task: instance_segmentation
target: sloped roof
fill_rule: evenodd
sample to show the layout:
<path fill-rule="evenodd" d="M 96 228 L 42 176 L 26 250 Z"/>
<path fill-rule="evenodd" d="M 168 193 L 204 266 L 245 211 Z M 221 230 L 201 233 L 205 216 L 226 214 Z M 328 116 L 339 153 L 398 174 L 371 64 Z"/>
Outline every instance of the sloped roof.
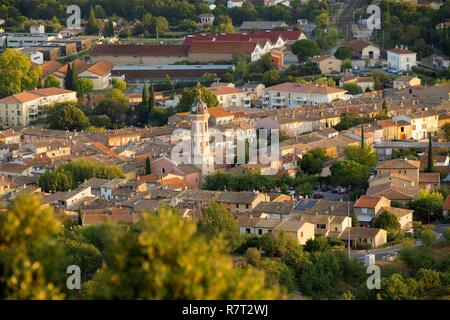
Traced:
<path fill-rule="evenodd" d="M 400 158 L 396 159 L 385 161 L 377 165 L 377 169 L 419 169 L 420 167 L 420 161 L 415 160 L 403 159 Z"/>
<path fill-rule="evenodd" d="M 205 41 L 193 41 L 189 49 L 189 53 L 209 53 L 214 54 L 241 52 L 249 54 L 253 52 L 258 45 L 258 42 L 226 41 L 221 42 L 213 41 L 207 42 Z"/>
<path fill-rule="evenodd" d="M 147 45 L 125 44 L 112 44 L 108 45 L 97 45 L 92 48 L 91 53 L 92 56 L 112 55 L 119 56 L 160 56 L 183 57 L 187 57 L 189 46 L 185 45 Z"/>

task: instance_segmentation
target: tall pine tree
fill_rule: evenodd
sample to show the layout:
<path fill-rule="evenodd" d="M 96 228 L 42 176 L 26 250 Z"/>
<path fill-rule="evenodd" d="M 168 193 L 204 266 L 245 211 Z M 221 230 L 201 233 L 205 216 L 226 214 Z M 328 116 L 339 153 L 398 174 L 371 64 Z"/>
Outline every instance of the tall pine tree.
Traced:
<path fill-rule="evenodd" d="M 142 92 L 142 104 L 147 104 L 148 102 L 148 89 L 146 84 L 144 84 Z"/>
<path fill-rule="evenodd" d="M 146 167 L 145 171 L 146 175 L 152 174 L 151 173 L 151 164 L 150 159 L 147 155 L 146 160 L 146 165 L 145 169 Z"/>
<path fill-rule="evenodd" d="M 362 124 L 361 127 L 361 149 L 363 149 L 365 144 L 364 129 L 364 124 Z"/>
<path fill-rule="evenodd" d="M 431 133 L 428 133 L 429 142 L 428 151 L 428 155 L 427 172 L 431 173 L 432 171 L 433 173 L 433 159 L 432 142 L 432 138 Z"/>
<path fill-rule="evenodd" d="M 72 76 L 70 63 L 67 65 L 67 69 L 64 81 L 64 87 L 69 90 L 71 90 L 72 87 L 71 74 Z"/>
<path fill-rule="evenodd" d="M 71 88 L 70 86 L 69 90 L 77 91 L 77 92 L 79 91 L 78 84 L 79 84 L 77 71 L 76 69 L 75 62 L 73 62 L 70 71 L 70 82 Z"/>
<path fill-rule="evenodd" d="M 85 30 L 86 34 L 91 35 L 97 35 L 99 32 L 99 28 L 95 15 L 93 8 L 91 7 L 90 9 L 88 21 L 86 25 Z"/>
<path fill-rule="evenodd" d="M 152 82 L 149 89 L 150 96 L 149 94 L 148 107 L 149 120 L 151 117 L 151 113 L 152 115 L 155 105 L 155 101 L 154 86 Z"/>

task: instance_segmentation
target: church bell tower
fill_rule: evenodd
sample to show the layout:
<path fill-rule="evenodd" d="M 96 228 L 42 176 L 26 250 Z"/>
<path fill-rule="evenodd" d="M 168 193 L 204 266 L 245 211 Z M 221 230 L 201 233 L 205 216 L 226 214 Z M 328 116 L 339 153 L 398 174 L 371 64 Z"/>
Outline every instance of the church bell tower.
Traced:
<path fill-rule="evenodd" d="M 208 112 L 206 103 L 202 100 L 201 93 L 201 88 L 199 83 L 196 88 L 196 96 L 190 110 L 189 118 L 191 125 L 191 164 L 192 164 L 201 170 L 203 180 L 206 175 L 214 173 L 214 158 L 211 152 L 209 141 L 210 138 L 209 133 L 208 120 L 210 116 Z"/>

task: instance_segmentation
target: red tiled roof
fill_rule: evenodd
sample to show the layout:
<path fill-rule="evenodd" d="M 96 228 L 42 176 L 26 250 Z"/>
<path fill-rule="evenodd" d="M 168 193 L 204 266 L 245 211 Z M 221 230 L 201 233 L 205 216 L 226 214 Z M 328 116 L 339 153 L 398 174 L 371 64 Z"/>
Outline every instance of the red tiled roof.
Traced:
<path fill-rule="evenodd" d="M 101 60 L 89 66 L 89 68 L 87 68 L 87 70 L 95 74 L 102 76 L 109 74 L 114 66 L 115 65 L 106 60 Z"/>
<path fill-rule="evenodd" d="M 211 116 L 216 118 L 221 117 L 226 117 L 233 116 L 233 114 L 229 112 L 224 110 L 223 108 L 219 107 L 215 107 L 213 108 L 208 108 L 208 112 Z"/>
<path fill-rule="evenodd" d="M 25 103 L 39 98 L 68 93 L 73 93 L 74 91 L 58 88 L 40 88 L 42 89 L 37 89 L 29 91 L 19 93 L 0 99 L 0 103 Z"/>
<path fill-rule="evenodd" d="M 219 86 L 221 87 L 215 87 L 209 88 L 210 91 L 217 96 L 219 95 L 223 95 L 234 94 L 243 92 L 241 89 L 229 87 L 223 86 Z"/>
<path fill-rule="evenodd" d="M 256 42 L 226 41 L 220 42 L 213 41 L 207 42 L 202 41 L 196 42 L 195 41 L 190 45 L 189 53 L 209 53 L 213 54 L 218 53 L 228 53 L 241 52 L 249 54 L 253 52 L 258 45 L 258 43 Z"/>
<path fill-rule="evenodd" d="M 45 78 L 62 67 L 63 65 L 55 60 L 50 60 L 41 65 L 42 69 L 42 78 Z"/>
<path fill-rule="evenodd" d="M 375 196 L 361 196 L 357 201 L 354 206 L 356 208 L 375 208 L 375 207 L 379 202 L 381 199 L 381 197 Z"/>
<path fill-rule="evenodd" d="M 70 63 L 72 69 L 74 65 L 77 72 L 78 73 L 79 73 L 85 70 L 89 67 L 89 63 L 86 62 L 79 59 L 77 59 Z M 65 75 L 67 73 L 68 65 L 67 63 L 57 70 L 58 73 L 61 73 Z"/>
<path fill-rule="evenodd" d="M 399 159 L 395 159 L 383 162 L 381 164 L 377 165 L 377 169 L 419 169 L 420 167 L 420 161 L 414 160 L 403 159 L 397 158 Z"/>
<path fill-rule="evenodd" d="M 189 46 L 185 45 L 141 45 L 129 44 L 125 45 L 117 44 L 111 44 L 109 45 L 98 45 L 93 47 L 91 51 L 92 56 L 112 55 L 123 56 L 164 56 L 183 57 L 187 57 L 188 53 Z"/>
<path fill-rule="evenodd" d="M 369 42 L 364 40 L 358 39 L 354 39 L 356 40 L 351 40 L 344 43 L 345 46 L 349 48 L 354 52 L 359 53 L 361 53 L 364 48 L 370 45 L 373 45 Z"/>
<path fill-rule="evenodd" d="M 404 48 L 393 48 L 388 50 L 388 51 L 391 52 L 398 54 L 412 54 L 416 52 L 414 52 Z"/>

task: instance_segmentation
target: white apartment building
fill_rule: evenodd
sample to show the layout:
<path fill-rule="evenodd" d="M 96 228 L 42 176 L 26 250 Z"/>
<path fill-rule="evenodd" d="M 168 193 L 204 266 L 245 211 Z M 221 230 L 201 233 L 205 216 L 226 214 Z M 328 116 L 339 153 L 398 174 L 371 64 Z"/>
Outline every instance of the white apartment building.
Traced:
<path fill-rule="evenodd" d="M 0 99 L 0 123 L 3 127 L 22 126 L 27 126 L 30 122 L 35 120 L 42 116 L 44 112 L 44 108 L 60 102 L 77 101 L 76 92 L 69 90 L 57 88 L 44 88 L 27 91 Z"/>
<path fill-rule="evenodd" d="M 226 109 L 232 107 L 251 107 L 251 100 L 247 92 L 241 89 L 223 86 L 221 87 L 214 87 L 209 89 L 217 98 L 220 106 Z"/>
<path fill-rule="evenodd" d="M 296 107 L 308 105 L 316 105 L 328 103 L 337 100 L 349 100 L 351 95 L 348 95 L 346 90 L 339 88 L 313 84 L 284 83 L 274 86 L 265 88 L 263 97 L 262 98 L 262 106 L 265 108 L 279 108 Z"/>
<path fill-rule="evenodd" d="M 23 53 L 29 56 L 32 63 L 40 65 L 44 63 L 44 57 L 43 53 L 32 48 L 21 48 L 17 50 L 19 50 Z"/>
<path fill-rule="evenodd" d="M 409 48 L 401 46 L 403 47 L 398 47 L 388 50 L 387 53 L 388 66 L 395 69 L 400 70 L 406 71 L 411 70 L 412 67 L 417 65 L 417 54 L 414 52 L 407 49 Z"/>

